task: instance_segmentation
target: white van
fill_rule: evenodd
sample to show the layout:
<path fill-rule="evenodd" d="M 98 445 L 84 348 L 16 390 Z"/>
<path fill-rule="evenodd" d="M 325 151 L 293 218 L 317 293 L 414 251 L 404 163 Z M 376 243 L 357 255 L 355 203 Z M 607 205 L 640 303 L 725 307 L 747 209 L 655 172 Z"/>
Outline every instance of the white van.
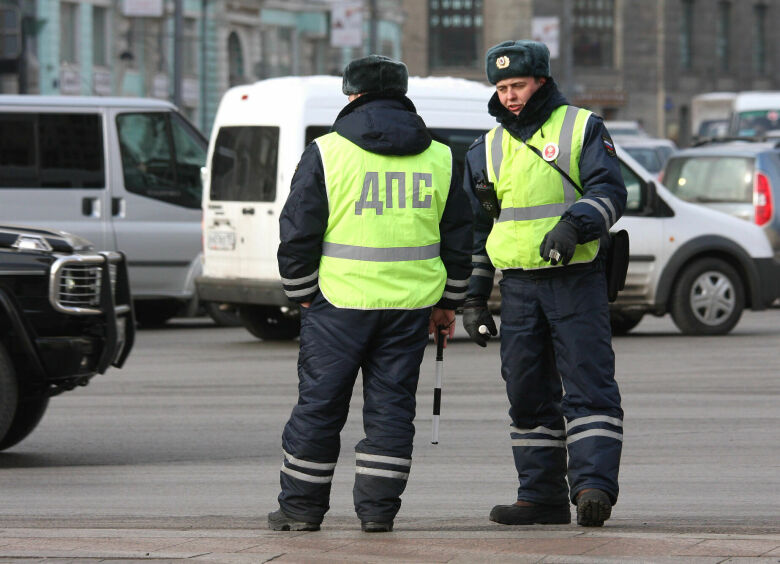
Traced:
<path fill-rule="evenodd" d="M 278 218 L 288 194 L 290 181 L 306 143 L 327 132 L 348 99 L 342 94 L 340 77 L 290 77 L 262 81 L 228 90 L 221 101 L 210 140 L 207 163 L 203 171 L 204 251 L 203 276 L 196 281 L 201 300 L 237 305 L 244 325 L 253 335 L 265 339 L 290 339 L 299 331 L 298 306 L 288 301 L 282 289 L 276 255 L 279 243 Z M 630 231 L 631 255 L 626 287 L 613 305 L 613 327 L 618 334 L 635 326 L 646 312 L 661 315 L 669 311 L 691 332 L 713 333 L 729 331 L 745 306 L 763 310 L 777 295 L 780 272 L 767 239 L 758 226 L 676 199 L 618 145 L 618 154 L 629 195 L 625 216 L 614 227 Z M 451 146 L 456 161 L 462 166 L 465 151 L 474 139 L 497 124 L 486 110 L 494 89 L 478 83 L 452 78 L 410 78 L 408 95 L 435 136 Z M 705 273 L 728 285 L 728 311 L 719 306 L 705 310 L 698 306 L 697 293 L 708 279 Z"/>
<path fill-rule="evenodd" d="M 691 100 L 691 136 L 696 141 L 723 137 L 727 135 L 735 101 L 737 94 L 733 92 L 709 92 L 694 96 Z"/>
<path fill-rule="evenodd" d="M 289 192 L 290 181 L 306 144 L 329 131 L 338 114 L 348 101 L 341 91 L 341 78 L 332 76 L 275 78 L 232 88 L 223 97 L 216 115 L 209 146 L 207 166 L 204 172 L 204 255 L 203 276 L 196 281 L 200 300 L 237 305 L 244 325 L 255 336 L 266 339 L 285 339 L 298 334 L 298 309 L 288 301 L 282 289 L 276 255 L 279 242 L 278 218 Z M 452 78 L 421 78 L 411 77 L 408 94 L 436 139 L 449 144 L 461 166 L 467 148 L 475 138 L 495 125 L 495 120 L 487 112 L 487 103 L 495 89 L 476 82 Z"/>
<path fill-rule="evenodd" d="M 734 100 L 734 106 L 729 133 L 734 136 L 747 137 L 763 137 L 768 136 L 777 137 L 780 130 L 780 91 L 746 91 L 738 94 Z"/>
<path fill-rule="evenodd" d="M 207 141 L 169 102 L 137 98 L 4 95 L 0 99 L 0 220 L 18 225 L 37 225 L 77 234 L 89 240 L 102 250 L 119 250 L 126 254 L 137 319 L 143 325 L 157 325 L 196 303 L 194 280 L 201 268 L 201 189 L 200 169 L 205 162 Z"/>

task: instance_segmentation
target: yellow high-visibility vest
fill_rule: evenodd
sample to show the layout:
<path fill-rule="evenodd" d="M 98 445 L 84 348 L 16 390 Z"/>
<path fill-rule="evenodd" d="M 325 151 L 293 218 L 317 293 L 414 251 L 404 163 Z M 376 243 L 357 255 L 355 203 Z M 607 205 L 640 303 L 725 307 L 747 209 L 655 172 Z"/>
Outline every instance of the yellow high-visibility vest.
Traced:
<path fill-rule="evenodd" d="M 544 237 L 557 223 L 564 212 L 581 197 L 573 185 L 562 175 L 519 140 L 512 136 L 500 125 L 488 132 L 485 139 L 488 179 L 494 185 L 502 208 L 486 242 L 486 250 L 494 266 L 498 268 L 520 268 L 528 270 L 554 267 L 540 257 L 539 248 Z M 580 184 L 579 163 L 586 124 L 591 112 L 571 106 L 559 106 L 545 123 L 527 142 L 560 167 L 575 183 Z M 570 264 L 591 262 L 599 251 L 599 240 L 577 246 Z"/>
<path fill-rule="evenodd" d="M 334 131 L 316 140 L 323 164 L 329 209 L 328 225 L 324 236 L 319 275 L 319 287 L 325 298 L 336 307 L 359 309 L 418 309 L 434 305 L 441 299 L 446 280 L 446 271 L 439 252 L 440 239 L 439 226 L 450 187 L 452 167 L 452 157 L 449 147 L 434 141 L 423 153 L 406 156 L 380 155 L 362 149 Z"/>

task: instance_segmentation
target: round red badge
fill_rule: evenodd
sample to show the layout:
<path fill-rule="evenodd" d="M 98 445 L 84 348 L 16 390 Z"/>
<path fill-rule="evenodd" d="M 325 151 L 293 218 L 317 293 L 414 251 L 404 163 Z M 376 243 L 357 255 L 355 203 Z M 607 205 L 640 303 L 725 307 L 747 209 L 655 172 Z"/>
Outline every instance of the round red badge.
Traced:
<path fill-rule="evenodd" d="M 543 158 L 547 161 L 552 161 L 556 159 L 559 154 L 559 148 L 556 143 L 550 142 L 545 145 L 542 152 Z"/>

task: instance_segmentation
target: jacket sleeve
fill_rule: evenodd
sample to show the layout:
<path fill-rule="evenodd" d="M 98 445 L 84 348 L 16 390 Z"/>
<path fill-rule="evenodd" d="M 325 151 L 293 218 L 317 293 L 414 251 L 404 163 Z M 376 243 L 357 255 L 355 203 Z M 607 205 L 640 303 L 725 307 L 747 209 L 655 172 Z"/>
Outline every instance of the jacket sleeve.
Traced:
<path fill-rule="evenodd" d="M 468 291 L 468 298 L 488 298 L 493 288 L 495 269 L 485 249 L 486 242 L 494 223 L 493 219 L 482 208 L 476 195 L 474 186 L 478 181 L 483 180 L 487 170 L 484 140 L 484 134 L 472 143 L 466 155 L 464 170 L 463 186 L 469 200 L 474 217 L 474 222 L 471 263 L 471 274 Z"/>
<path fill-rule="evenodd" d="M 442 216 L 439 224 L 440 236 L 440 255 L 447 273 L 446 285 L 441 299 L 435 306 L 446 309 L 455 309 L 461 306 L 465 301 L 471 268 L 470 263 L 473 217 L 471 208 L 467 197 L 462 187 L 454 159 L 453 160 L 450 187 Z"/>
<path fill-rule="evenodd" d="M 583 196 L 564 213 L 561 219 L 573 224 L 578 232 L 578 243 L 585 243 L 606 235 L 612 226 L 622 215 L 625 208 L 627 194 L 620 167 L 611 138 L 601 118 L 595 115 L 591 115 L 586 127 L 579 165 Z"/>
<path fill-rule="evenodd" d="M 299 302 L 311 301 L 318 291 L 318 271 L 321 257 L 323 237 L 328 224 L 328 203 L 322 163 L 317 145 L 312 142 L 305 149 L 291 182 L 291 189 L 280 216 L 280 243 L 277 255 L 279 270 L 285 293 L 290 301 Z"/>

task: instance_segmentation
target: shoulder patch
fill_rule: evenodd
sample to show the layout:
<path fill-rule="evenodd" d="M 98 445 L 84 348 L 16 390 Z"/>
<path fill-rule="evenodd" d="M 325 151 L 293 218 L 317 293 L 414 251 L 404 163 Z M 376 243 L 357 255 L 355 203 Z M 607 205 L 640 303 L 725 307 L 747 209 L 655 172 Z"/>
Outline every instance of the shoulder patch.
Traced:
<path fill-rule="evenodd" d="M 616 152 L 614 144 L 611 139 L 607 134 L 602 134 L 602 141 L 604 146 L 607 153 L 610 157 L 616 157 Z"/>

